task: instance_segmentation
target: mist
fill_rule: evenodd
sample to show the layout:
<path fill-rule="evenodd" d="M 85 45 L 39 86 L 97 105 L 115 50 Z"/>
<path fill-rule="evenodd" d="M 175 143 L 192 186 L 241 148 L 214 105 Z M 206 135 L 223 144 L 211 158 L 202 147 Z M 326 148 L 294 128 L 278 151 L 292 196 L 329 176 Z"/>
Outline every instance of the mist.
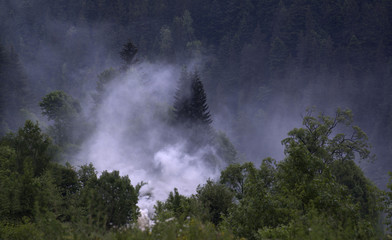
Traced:
<path fill-rule="evenodd" d="M 391 163 L 392 147 L 392 1 L 262 1 L 143 0 L 94 1 L 90 0 L 50 1 L 46 0 L 2 0 L 0 7 L 0 190 L 0 239 L 22 239 L 28 235 L 33 239 L 141 238 L 145 239 L 200 238 L 251 239 L 330 236 L 370 239 L 389 238 L 392 225 Z M 344 117 L 353 117 L 352 123 L 333 126 L 327 131 L 302 131 L 307 109 L 313 109 L 312 116 L 316 118 L 321 115 L 334 117 L 338 108 L 346 110 Z M 349 136 L 332 144 L 322 138 L 320 147 L 317 134 L 327 134 L 330 139 L 340 132 Z M 299 132 L 288 142 L 284 140 L 292 129 Z"/>
<path fill-rule="evenodd" d="M 75 165 L 87 164 L 91 162 L 99 172 L 106 170 L 119 170 L 121 175 L 128 175 L 133 184 L 144 182 L 146 185 L 142 187 L 139 205 L 143 211 L 147 210 L 152 213 L 153 207 L 157 200 L 164 201 L 172 189 L 177 188 L 180 193 L 188 196 L 195 193 L 197 186 L 210 178 L 216 179 L 225 164 L 216 153 L 215 147 L 211 145 L 206 145 L 195 152 L 186 151 L 187 136 L 181 129 L 170 124 L 170 114 L 182 67 L 177 65 L 154 63 L 137 63 L 107 85 L 102 101 L 96 110 L 92 111 L 90 116 L 95 124 L 95 128 L 88 139 L 81 145 L 81 151 L 76 158 Z M 218 160 L 217 164 L 212 165 L 204 160 L 205 154 L 212 154 Z"/>
<path fill-rule="evenodd" d="M 390 104 L 390 24 L 383 21 L 373 22 L 373 18 L 367 19 L 377 7 L 361 8 L 364 18 L 353 27 L 349 23 L 340 23 L 338 30 L 331 23 L 341 21 L 328 13 L 310 17 L 293 3 L 281 6 L 276 3 L 266 6 L 261 3 L 252 7 L 255 11 L 232 4 L 248 13 L 241 22 L 236 18 L 241 14 L 218 4 L 214 6 L 221 10 L 222 15 L 216 15 L 212 7 L 205 7 L 199 1 L 185 2 L 175 7 L 165 6 L 153 10 L 145 6 L 135 9 L 128 6 L 111 7 L 116 4 L 98 4 L 77 1 L 59 6 L 54 3 L 41 4 L 41 1 L 3 1 L 0 7 L 2 42 L 6 47 L 14 46 L 27 75 L 27 83 L 31 96 L 27 101 L 30 111 L 37 116 L 41 123 L 45 122 L 36 103 L 50 91 L 61 89 L 80 100 L 88 120 L 93 126 L 88 138 L 84 140 L 76 159 L 66 159 L 77 165 L 91 162 L 100 170 L 120 170 L 121 174 L 130 176 L 134 183 L 145 181 L 150 182 L 141 190 L 153 192 L 153 199 L 163 200 L 174 187 L 179 188 L 180 193 L 190 194 L 209 177 L 215 178 L 223 163 L 211 168 L 206 162 L 198 161 L 205 154 L 215 154 L 214 146 L 202 148 L 198 152 L 190 154 L 186 149 L 187 136 L 184 132 L 170 125 L 169 120 L 175 92 L 183 63 L 188 62 L 192 52 L 199 52 L 201 56 L 209 56 L 198 61 L 202 79 L 205 87 L 215 130 L 225 132 L 234 144 L 240 156 L 239 161 L 251 161 L 257 164 L 265 157 L 272 157 L 279 161 L 284 158 L 283 147 L 280 143 L 291 129 L 301 126 L 302 116 L 308 107 L 316 106 L 318 110 L 330 115 L 337 107 L 353 109 L 354 121 L 367 132 L 379 158 L 373 166 L 380 174 L 368 169 L 367 174 L 374 179 L 383 176 L 378 185 L 386 185 L 386 170 L 390 168 L 390 148 L 388 131 Z M 90 95 L 94 90 L 98 74 L 109 67 L 117 67 L 120 63 L 118 52 L 129 37 L 138 47 L 141 60 L 107 86 L 101 104 L 96 110 L 92 110 Z M 295 19 L 300 23 L 293 29 L 287 28 Z M 295 16 L 307 16 L 306 24 Z M 149 63 L 143 59 L 163 60 Z M 389 16 L 386 9 L 380 16 Z M 185 10 L 189 10 L 189 17 L 185 18 Z M 285 16 L 292 10 L 293 16 Z M 126 9 L 119 14 L 120 7 Z M 135 2 L 135 6 L 144 4 Z"/>

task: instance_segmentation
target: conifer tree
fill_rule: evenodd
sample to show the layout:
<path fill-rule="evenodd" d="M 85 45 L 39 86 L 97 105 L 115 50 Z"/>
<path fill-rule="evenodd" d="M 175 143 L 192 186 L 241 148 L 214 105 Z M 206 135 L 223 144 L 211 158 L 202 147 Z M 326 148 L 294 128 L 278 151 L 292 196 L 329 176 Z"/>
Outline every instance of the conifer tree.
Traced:
<path fill-rule="evenodd" d="M 208 109 L 207 98 L 204 89 L 204 87 L 197 72 L 190 74 L 184 72 L 180 79 L 179 87 L 176 93 L 174 105 L 174 113 L 176 122 L 180 123 L 208 125 L 212 123 L 211 117 Z"/>
<path fill-rule="evenodd" d="M 175 96 L 174 109 L 174 122 L 178 127 L 183 128 L 183 131 L 188 140 L 187 145 L 188 151 L 192 152 L 200 149 L 201 147 L 212 143 L 213 136 L 210 125 L 212 121 L 208 108 L 206 96 L 203 85 L 197 72 L 192 73 L 190 74 L 185 71 L 182 75 L 180 79 L 179 87 Z M 205 159 L 210 162 L 215 162 L 207 156 L 205 156 Z"/>
<path fill-rule="evenodd" d="M 122 59 L 126 64 L 126 65 L 130 65 L 134 59 L 135 56 L 138 50 L 136 46 L 129 40 L 126 44 L 124 44 L 122 49 L 120 53 L 120 55 Z"/>
<path fill-rule="evenodd" d="M 191 117 L 195 122 L 208 125 L 212 122 L 210 114 L 208 108 L 206 95 L 204 89 L 204 87 L 197 73 L 195 72 L 191 78 L 191 92 L 192 96 L 191 101 Z"/>
<path fill-rule="evenodd" d="M 185 68 L 182 73 L 178 83 L 178 87 L 174 98 L 175 100 L 173 105 L 174 111 L 173 109 L 175 121 L 177 123 L 188 121 L 190 117 L 190 102 L 191 88 L 190 84 L 189 75 Z"/>

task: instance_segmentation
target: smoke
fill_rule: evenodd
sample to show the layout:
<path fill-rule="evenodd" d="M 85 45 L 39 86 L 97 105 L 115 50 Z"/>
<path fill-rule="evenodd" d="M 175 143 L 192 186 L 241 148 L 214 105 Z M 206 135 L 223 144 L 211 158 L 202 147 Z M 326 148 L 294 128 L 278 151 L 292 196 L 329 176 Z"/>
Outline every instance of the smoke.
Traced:
<path fill-rule="evenodd" d="M 109 170 L 119 170 L 122 175 L 128 175 L 134 185 L 140 181 L 148 182 L 141 190 L 144 195 L 139 204 L 141 208 L 146 208 L 150 211 L 156 200 L 164 200 L 172 189 L 176 186 L 180 193 L 188 195 L 193 193 L 198 185 L 207 179 L 216 177 L 219 172 L 219 166 L 212 166 L 203 160 L 203 156 L 210 154 L 215 155 L 215 148 L 206 146 L 191 154 L 186 151 L 187 136 L 180 130 L 170 125 L 171 106 L 181 70 L 180 66 L 161 64 L 139 63 L 108 84 L 100 106 L 95 110 L 86 109 L 86 104 L 82 104 L 94 126 L 89 138 L 80 147 L 81 151 L 72 162 L 76 165 L 92 162 L 98 171 Z M 0 1 L 0 31 L 4 34 L 0 37 L 5 47 L 17 43 L 16 50 L 28 77 L 28 87 L 33 94 L 34 99 L 29 101 L 36 103 L 46 94 L 54 90 L 62 90 L 84 102 L 94 84 L 97 74 L 107 67 L 119 65 L 117 54 L 125 40 L 139 31 L 135 24 L 126 30 L 112 31 L 120 28 L 109 20 L 96 22 L 79 19 L 70 19 L 57 13 L 57 8 L 36 2 L 16 1 Z M 33 111 L 39 115 L 40 111 L 38 104 L 34 104 Z M 196 60 L 188 65 L 192 68 L 199 64 L 200 60 Z M 87 126 L 75 126 L 75 132 Z"/>
<path fill-rule="evenodd" d="M 128 175 L 133 185 L 142 181 L 148 183 L 141 189 L 143 197 L 139 200 L 139 206 L 144 214 L 153 212 L 153 206 L 157 200 L 165 200 L 170 192 L 176 187 L 181 194 L 188 195 L 193 194 L 198 185 L 210 178 L 217 178 L 223 164 L 217 156 L 213 146 L 206 145 L 195 152 L 190 153 L 186 150 L 187 136 L 182 130 L 173 126 L 170 122 L 171 107 L 181 71 L 180 67 L 164 64 L 140 63 L 131 67 L 128 71 L 112 81 L 106 87 L 106 93 L 96 111 L 92 113 L 96 126 L 91 136 L 81 147 L 82 151 L 78 156 L 79 164 L 92 162 L 98 171 L 109 170 L 119 170 L 121 175 Z M 213 155 L 218 162 L 214 165 L 204 159 L 206 155 Z"/>

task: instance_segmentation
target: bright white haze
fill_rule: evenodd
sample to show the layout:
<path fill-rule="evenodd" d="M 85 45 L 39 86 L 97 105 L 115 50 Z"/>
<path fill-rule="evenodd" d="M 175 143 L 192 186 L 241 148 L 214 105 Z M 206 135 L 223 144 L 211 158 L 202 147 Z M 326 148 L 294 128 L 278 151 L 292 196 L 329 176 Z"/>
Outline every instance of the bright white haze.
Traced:
<path fill-rule="evenodd" d="M 153 206 L 157 200 L 165 200 L 170 192 L 176 187 L 181 194 L 188 195 L 194 193 L 198 184 L 202 184 L 209 178 L 217 178 L 222 166 L 212 167 L 203 162 L 201 156 L 206 153 L 215 153 L 214 148 L 209 146 L 205 147 L 194 154 L 190 155 L 184 151 L 184 144 L 187 140 L 180 131 L 169 124 L 169 119 L 181 68 L 168 65 L 142 63 L 135 65 L 125 73 L 106 85 L 106 93 L 102 99 L 102 103 L 94 114 L 96 125 L 94 132 L 81 148 L 83 152 L 78 156 L 82 163 L 93 163 L 98 172 L 119 170 L 121 175 L 128 175 L 133 185 L 142 181 L 148 183 L 141 189 L 142 195 L 150 193 L 152 197 L 142 197 L 139 201 L 139 206 L 144 213 L 153 211 Z"/>

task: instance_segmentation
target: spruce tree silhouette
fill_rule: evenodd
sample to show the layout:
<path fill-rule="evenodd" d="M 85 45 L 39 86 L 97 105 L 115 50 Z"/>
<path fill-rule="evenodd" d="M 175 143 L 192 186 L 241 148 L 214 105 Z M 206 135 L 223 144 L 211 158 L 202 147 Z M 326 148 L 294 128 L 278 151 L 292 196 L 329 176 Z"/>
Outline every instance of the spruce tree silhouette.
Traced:
<path fill-rule="evenodd" d="M 207 99 L 204 87 L 198 73 L 196 72 L 190 74 L 184 71 L 180 79 L 178 88 L 175 96 L 174 109 L 173 111 L 174 115 L 174 124 L 178 127 L 182 129 L 187 141 L 187 150 L 190 152 L 195 152 L 207 145 L 211 145 L 213 138 L 212 129 L 210 125 L 212 121 L 207 102 Z"/>
<path fill-rule="evenodd" d="M 179 86 L 176 93 L 175 97 L 174 108 L 175 121 L 179 123 L 195 125 L 195 124 L 209 126 L 212 122 L 211 116 L 209 112 L 209 107 L 208 107 L 206 94 L 204 90 L 204 87 L 197 72 L 190 74 L 183 72 L 179 82 Z"/>

